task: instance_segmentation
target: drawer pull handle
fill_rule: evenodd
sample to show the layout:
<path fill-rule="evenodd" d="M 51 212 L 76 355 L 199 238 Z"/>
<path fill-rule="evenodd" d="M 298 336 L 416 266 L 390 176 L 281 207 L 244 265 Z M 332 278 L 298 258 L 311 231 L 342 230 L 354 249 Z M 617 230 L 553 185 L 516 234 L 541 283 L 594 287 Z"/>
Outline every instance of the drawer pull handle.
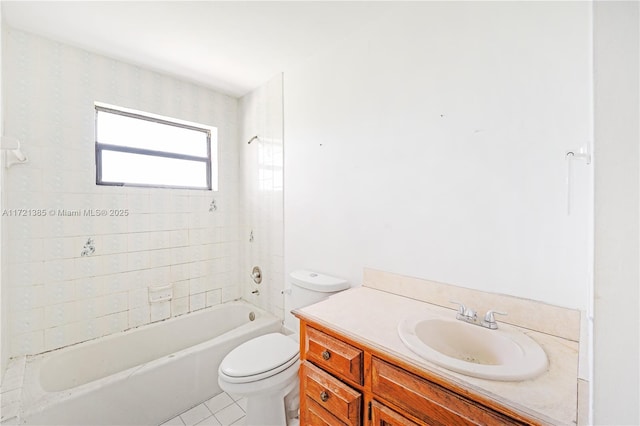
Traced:
<path fill-rule="evenodd" d="M 329 360 L 331 356 L 331 354 L 328 350 L 324 350 L 322 353 L 322 356 L 324 360 Z"/>
<path fill-rule="evenodd" d="M 326 391 L 322 391 L 320 394 L 320 399 L 324 402 L 325 402 L 329 399 L 329 395 Z"/>

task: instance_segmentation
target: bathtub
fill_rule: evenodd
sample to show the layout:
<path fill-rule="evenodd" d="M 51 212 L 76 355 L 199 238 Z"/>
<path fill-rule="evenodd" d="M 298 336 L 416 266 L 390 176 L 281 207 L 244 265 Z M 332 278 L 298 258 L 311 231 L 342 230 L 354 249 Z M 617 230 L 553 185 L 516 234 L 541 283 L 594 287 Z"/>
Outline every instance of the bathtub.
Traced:
<path fill-rule="evenodd" d="M 231 302 L 185 315 L 28 358 L 26 363 L 19 418 L 22 425 L 138 425 L 151 426 L 159 424 L 221 392 L 217 382 L 217 371 L 220 363 L 227 353 L 241 343 L 260 335 L 281 330 L 281 320 L 245 302 Z"/>

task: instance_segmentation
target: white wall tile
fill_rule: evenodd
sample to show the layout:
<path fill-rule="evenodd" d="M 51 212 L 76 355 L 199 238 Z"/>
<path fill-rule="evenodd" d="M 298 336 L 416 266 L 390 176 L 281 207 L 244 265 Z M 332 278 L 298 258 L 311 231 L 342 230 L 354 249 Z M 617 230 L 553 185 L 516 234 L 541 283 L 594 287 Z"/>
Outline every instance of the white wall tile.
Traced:
<path fill-rule="evenodd" d="M 45 285 L 35 285 L 33 286 L 26 286 L 11 288 L 9 293 L 10 295 L 10 305 L 12 311 L 19 311 L 32 309 L 44 306 L 48 301 L 45 295 Z"/>
<path fill-rule="evenodd" d="M 75 322 L 67 325 L 45 329 L 44 332 L 44 350 L 51 350 L 63 347 L 72 343 L 77 335 L 74 331 L 74 326 Z"/>
<path fill-rule="evenodd" d="M 74 321 L 77 318 L 77 314 L 75 310 L 75 302 L 68 302 L 60 304 L 46 306 L 44 309 L 44 328 L 50 328 L 70 323 Z"/>
<path fill-rule="evenodd" d="M 75 257 L 80 255 L 84 242 L 80 243 L 77 243 L 77 238 L 49 238 L 41 240 L 43 241 L 44 260 L 52 260 Z"/>
<path fill-rule="evenodd" d="M 109 234 L 107 235 L 99 236 L 96 240 L 96 246 L 100 248 L 100 254 L 109 254 L 126 253 L 128 250 L 127 246 L 128 244 L 128 236 L 125 234 Z"/>
<path fill-rule="evenodd" d="M 131 252 L 146 250 L 150 249 L 150 234 L 145 232 L 136 232 L 127 234 L 127 243 L 128 251 Z"/>
<path fill-rule="evenodd" d="M 170 266 L 162 267 L 144 270 L 144 282 L 146 286 L 160 286 L 165 285 L 170 283 Z"/>
<path fill-rule="evenodd" d="M 105 256 L 101 256 L 104 260 L 104 272 L 112 274 L 115 273 L 128 271 L 128 254 L 125 253 L 121 254 L 114 254 Z"/>
<path fill-rule="evenodd" d="M 171 316 L 171 304 L 168 300 L 167 302 L 163 302 L 151 304 L 150 309 L 150 318 L 151 322 L 154 322 L 168 318 Z"/>
<path fill-rule="evenodd" d="M 106 272 L 105 265 L 105 257 L 101 256 L 94 255 L 90 256 L 78 257 L 73 259 L 74 265 L 74 278 L 83 278 L 92 277 L 104 274 Z M 117 271 L 110 271 L 113 272 L 119 272 Z"/>
<path fill-rule="evenodd" d="M 69 327 L 69 332 L 68 339 L 71 341 L 84 341 L 94 339 L 103 335 L 104 335 L 105 324 L 103 320 L 104 316 L 100 318 L 94 318 L 86 321 L 73 323 Z"/>
<path fill-rule="evenodd" d="M 20 240 L 16 240 L 11 243 L 11 250 L 8 250 L 7 256 L 10 263 L 18 263 L 37 262 L 45 259 L 44 241 L 47 240 L 39 239 L 22 239 Z"/>
<path fill-rule="evenodd" d="M 149 305 L 133 308 L 128 311 L 129 321 L 129 325 L 128 323 L 129 328 L 132 328 L 147 324 L 150 322 L 150 310 Z"/>
<path fill-rule="evenodd" d="M 11 343 L 11 352 L 16 356 L 43 352 L 46 349 L 45 344 L 44 334 L 43 330 L 37 330 L 37 331 L 21 334 L 17 333 L 12 336 Z"/>
<path fill-rule="evenodd" d="M 206 306 L 208 307 L 216 305 L 222 303 L 222 290 L 220 289 L 215 289 L 217 290 L 207 291 L 206 294 Z"/>
<path fill-rule="evenodd" d="M 184 264 L 189 262 L 193 259 L 190 258 L 190 249 L 189 245 L 184 247 L 171 248 L 171 255 L 174 260 L 174 264 Z"/>
<path fill-rule="evenodd" d="M 150 196 L 147 194 L 142 194 L 137 192 L 135 193 L 131 193 L 127 195 L 127 207 L 125 207 L 129 209 L 129 214 L 135 214 L 150 213 Z"/>
<path fill-rule="evenodd" d="M 92 277 L 77 279 L 70 282 L 74 285 L 75 299 L 86 299 L 98 297 L 103 295 L 107 292 L 104 278 L 100 276 L 96 277 Z"/>
<path fill-rule="evenodd" d="M 29 262 L 27 263 L 23 263 L 10 265 L 8 275 L 10 286 L 18 287 L 19 286 L 29 286 L 43 283 L 44 281 L 43 262 Z"/>
<path fill-rule="evenodd" d="M 136 251 L 127 253 L 127 259 L 128 269 L 132 271 L 137 270 L 142 270 L 147 269 L 152 266 L 150 266 L 150 261 L 151 253 L 148 251 Z"/>
<path fill-rule="evenodd" d="M 189 245 L 189 235 L 188 230 L 178 230 L 170 232 L 171 243 L 170 247 L 185 247 Z"/>
<path fill-rule="evenodd" d="M 69 302 L 76 299 L 76 281 L 54 281 L 44 285 L 44 295 L 47 305 Z"/>
<path fill-rule="evenodd" d="M 74 302 L 74 309 L 76 317 L 76 321 L 88 321 L 105 315 L 106 311 L 104 303 L 105 299 L 102 297 L 94 297 L 96 298 L 84 299 Z"/>
<path fill-rule="evenodd" d="M 138 289 L 132 290 L 128 292 L 129 308 L 131 309 L 136 308 L 140 308 L 149 305 L 149 299 L 148 295 L 149 293 L 147 288 Z"/>
<path fill-rule="evenodd" d="M 220 290 L 222 290 L 222 303 L 234 300 L 240 298 L 240 291 L 238 287 L 239 286 L 233 285 L 235 286 L 230 286 L 224 287 Z"/>
<path fill-rule="evenodd" d="M 149 249 L 153 250 L 166 248 L 171 247 L 171 232 L 159 231 L 149 232 Z"/>
<path fill-rule="evenodd" d="M 203 277 L 194 278 L 190 279 L 190 293 L 191 295 L 199 293 L 202 293 L 208 290 L 207 282 L 209 281 L 207 277 L 203 276 Z"/>
<path fill-rule="evenodd" d="M 191 294 L 189 297 L 189 301 L 190 311 L 193 311 L 205 308 L 206 306 L 206 295 L 204 292 L 196 294 Z"/>
<path fill-rule="evenodd" d="M 189 312 L 189 296 L 185 297 L 174 298 L 171 302 L 171 306 L 172 316 L 176 316 L 185 314 Z"/>
<path fill-rule="evenodd" d="M 189 278 L 189 268 L 190 270 L 189 264 L 185 263 L 180 263 L 178 264 L 174 264 L 170 266 L 170 281 L 175 282 L 185 280 Z"/>
<path fill-rule="evenodd" d="M 178 281 L 173 283 L 173 297 L 175 298 L 179 298 L 187 296 L 190 294 L 190 280 L 186 279 L 188 280 Z"/>
<path fill-rule="evenodd" d="M 101 335 L 107 335 L 123 331 L 129 328 L 129 315 L 128 311 L 125 311 L 117 313 L 111 314 L 99 319 L 101 323 Z"/>
<path fill-rule="evenodd" d="M 12 329 L 16 331 L 16 333 L 25 333 L 35 331 L 43 328 L 44 324 L 44 308 L 33 309 L 15 312 L 12 315 Z"/>
<path fill-rule="evenodd" d="M 121 292 L 123 293 L 111 294 L 103 297 L 103 301 L 105 312 L 105 314 L 109 314 L 127 311 L 128 309 L 129 296 L 127 292 Z"/>

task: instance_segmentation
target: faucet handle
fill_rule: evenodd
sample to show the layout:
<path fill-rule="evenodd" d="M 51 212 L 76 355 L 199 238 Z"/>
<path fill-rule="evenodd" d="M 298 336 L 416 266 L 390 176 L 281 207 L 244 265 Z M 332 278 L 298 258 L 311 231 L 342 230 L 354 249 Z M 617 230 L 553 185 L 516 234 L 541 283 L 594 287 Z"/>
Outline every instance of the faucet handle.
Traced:
<path fill-rule="evenodd" d="M 454 300 L 450 300 L 450 303 L 456 304 L 460 307 L 458 307 L 458 312 L 456 312 L 460 315 L 465 315 L 465 313 L 467 310 L 466 306 L 461 302 L 459 301 Z"/>
<path fill-rule="evenodd" d="M 450 302 L 459 305 L 458 311 L 457 313 L 457 317 L 461 316 L 475 321 L 477 314 L 474 310 L 467 307 L 461 302 L 453 300 L 450 300 Z"/>
<path fill-rule="evenodd" d="M 497 327 L 497 323 L 495 319 L 494 314 L 505 315 L 508 313 L 504 312 L 492 310 L 488 310 L 490 311 L 487 311 L 484 317 L 484 322 L 488 327 L 492 329 L 496 329 Z"/>

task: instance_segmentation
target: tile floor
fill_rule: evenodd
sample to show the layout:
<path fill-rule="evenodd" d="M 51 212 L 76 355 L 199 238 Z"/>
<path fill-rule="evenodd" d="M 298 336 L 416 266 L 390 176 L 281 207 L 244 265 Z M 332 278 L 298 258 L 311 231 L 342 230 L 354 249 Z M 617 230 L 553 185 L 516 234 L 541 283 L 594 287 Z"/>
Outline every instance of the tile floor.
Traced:
<path fill-rule="evenodd" d="M 161 426 L 228 426 L 233 425 L 235 426 L 244 425 L 246 402 L 246 398 L 238 398 L 223 392 L 206 401 L 188 410 L 162 424 Z"/>

